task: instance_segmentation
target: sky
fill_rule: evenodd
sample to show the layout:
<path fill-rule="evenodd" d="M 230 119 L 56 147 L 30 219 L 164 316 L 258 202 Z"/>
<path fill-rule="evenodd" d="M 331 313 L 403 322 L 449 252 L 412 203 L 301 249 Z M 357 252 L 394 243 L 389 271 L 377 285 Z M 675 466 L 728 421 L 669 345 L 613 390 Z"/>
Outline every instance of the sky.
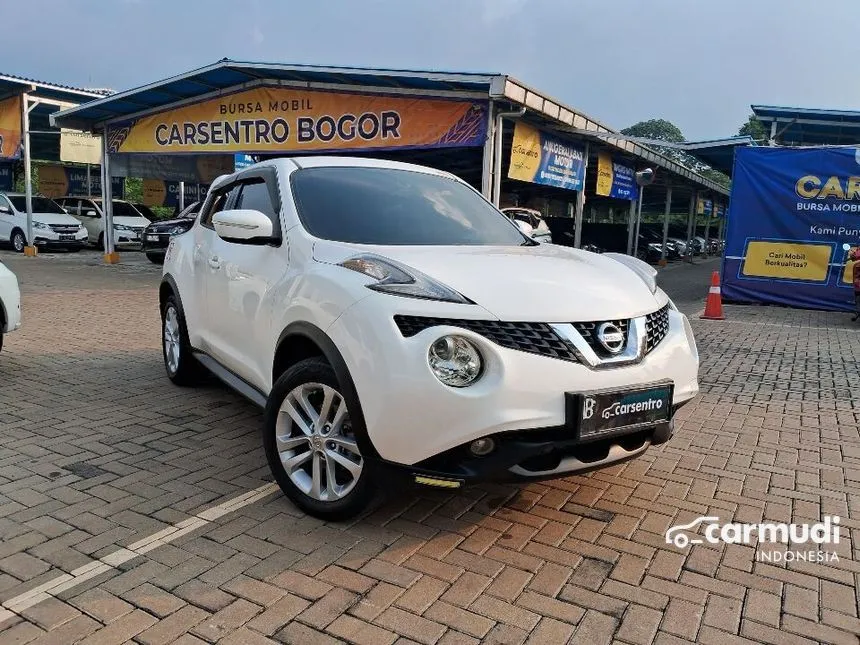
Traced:
<path fill-rule="evenodd" d="M 855 74 L 860 46 L 856 31 L 860 18 L 859 0 L 463 0 L 25 0 L 0 0 L 0 7 L 13 10 L 15 18 L 4 23 L 0 72 L 82 87 L 128 89 L 215 62 L 222 58 L 269 62 L 505 73 L 618 130 L 641 120 L 663 118 L 676 123 L 689 141 L 734 135 L 750 113 L 750 103 L 860 110 L 860 85 Z"/>

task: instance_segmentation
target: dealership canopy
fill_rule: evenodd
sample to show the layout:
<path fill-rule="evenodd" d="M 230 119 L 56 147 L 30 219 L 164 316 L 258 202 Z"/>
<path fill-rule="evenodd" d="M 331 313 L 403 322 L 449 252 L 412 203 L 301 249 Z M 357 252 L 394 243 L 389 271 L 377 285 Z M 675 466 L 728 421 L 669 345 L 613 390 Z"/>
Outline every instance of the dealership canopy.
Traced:
<path fill-rule="evenodd" d="M 312 153 L 370 155 L 425 164 L 453 172 L 476 187 L 498 205 L 503 191 L 544 191 L 555 196 L 575 195 L 576 205 L 567 202 L 580 230 L 585 192 L 594 190 L 594 174 L 587 171 L 590 162 L 597 166 L 600 155 L 610 155 L 619 182 L 628 181 L 633 171 L 646 167 L 654 168 L 658 179 L 648 196 L 666 195 L 667 213 L 672 199 L 683 203 L 699 193 L 725 200 L 726 188 L 507 75 L 489 73 L 424 71 L 243 62 L 224 59 L 213 64 L 134 89 L 113 94 L 52 115 L 54 125 L 99 133 L 107 139 L 105 164 L 126 170 L 142 158 L 161 159 L 194 158 L 198 164 L 218 165 L 214 158 L 250 153 L 259 158 Z M 520 159 L 511 150 L 525 141 L 538 158 Z M 633 192 L 618 185 L 607 194 L 628 201 Z"/>
<path fill-rule="evenodd" d="M 860 145 L 860 111 L 756 105 L 751 105 L 754 115 L 765 127 L 771 141 L 777 145 L 798 146 L 821 145 Z"/>

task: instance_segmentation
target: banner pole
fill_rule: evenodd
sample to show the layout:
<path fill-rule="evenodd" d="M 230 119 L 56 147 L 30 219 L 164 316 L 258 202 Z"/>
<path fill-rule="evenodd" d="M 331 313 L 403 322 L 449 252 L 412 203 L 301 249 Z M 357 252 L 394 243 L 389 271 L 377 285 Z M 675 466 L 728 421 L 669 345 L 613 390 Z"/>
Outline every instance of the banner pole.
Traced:
<path fill-rule="evenodd" d="M 640 189 L 634 237 L 633 254 L 635 257 L 638 253 L 639 232 L 641 221 L 642 207 L 644 196 L 644 190 L 645 186 L 640 186 Z"/>
<path fill-rule="evenodd" d="M 27 255 L 35 255 L 35 248 L 33 228 L 32 187 L 32 180 L 29 117 L 29 97 L 27 93 L 23 93 L 21 97 L 22 113 L 21 117 L 22 121 L 22 132 L 24 148 L 25 201 L 26 215 L 26 235 L 27 239 L 26 244 L 25 251 Z"/>
<path fill-rule="evenodd" d="M 576 213 L 574 225 L 574 248 L 581 248 L 581 236 L 584 213 L 585 197 L 585 182 L 587 173 L 589 157 L 590 146 L 589 142 L 585 142 L 585 146 L 583 163 L 582 184 L 579 191 L 577 191 L 576 202 Z"/>
<path fill-rule="evenodd" d="M 667 183 L 667 188 L 664 212 L 663 231 L 661 253 L 661 261 L 665 261 L 667 254 L 667 244 L 668 238 L 669 218 L 671 209 L 672 189 L 671 185 Z"/>
<path fill-rule="evenodd" d="M 633 241 L 635 224 L 636 210 L 638 200 L 630 200 L 628 216 L 628 226 L 627 255 L 633 255 Z"/>

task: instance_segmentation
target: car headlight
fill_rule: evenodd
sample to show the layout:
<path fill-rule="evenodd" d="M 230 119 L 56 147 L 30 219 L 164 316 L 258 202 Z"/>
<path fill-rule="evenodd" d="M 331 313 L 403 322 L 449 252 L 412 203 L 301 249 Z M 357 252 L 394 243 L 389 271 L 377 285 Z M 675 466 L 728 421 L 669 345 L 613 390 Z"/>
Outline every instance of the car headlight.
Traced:
<path fill-rule="evenodd" d="M 120 231 L 132 231 L 131 227 L 125 225 L 119 224 L 114 224 L 114 229 Z"/>
<path fill-rule="evenodd" d="M 662 244 L 656 243 L 649 243 L 648 246 L 651 250 L 658 251 L 662 251 Z"/>
<path fill-rule="evenodd" d="M 185 226 L 181 225 L 176 225 L 166 230 L 165 232 L 170 235 L 175 235 L 183 233 L 189 230 L 189 228 Z"/>
<path fill-rule="evenodd" d="M 33 220 L 33 227 L 39 229 L 49 229 L 48 225 L 42 222 Z"/>
<path fill-rule="evenodd" d="M 451 387 L 465 387 L 473 383 L 480 376 L 482 369 L 482 362 L 480 353 L 474 344 L 462 336 L 446 335 L 435 341 L 430 347 L 428 353 L 428 363 L 433 373 L 440 382 Z"/>
<path fill-rule="evenodd" d="M 650 290 L 653 295 L 657 290 L 657 271 L 653 267 L 639 259 L 622 253 L 605 253 L 604 256 L 609 257 L 625 265 L 640 277 Z"/>
<path fill-rule="evenodd" d="M 371 254 L 364 254 L 347 259 L 339 265 L 377 280 L 365 286 L 371 289 L 386 293 L 408 297 L 431 300 L 469 304 L 474 304 L 470 300 L 458 292 L 435 280 L 417 270 L 403 265 L 392 260 Z"/>

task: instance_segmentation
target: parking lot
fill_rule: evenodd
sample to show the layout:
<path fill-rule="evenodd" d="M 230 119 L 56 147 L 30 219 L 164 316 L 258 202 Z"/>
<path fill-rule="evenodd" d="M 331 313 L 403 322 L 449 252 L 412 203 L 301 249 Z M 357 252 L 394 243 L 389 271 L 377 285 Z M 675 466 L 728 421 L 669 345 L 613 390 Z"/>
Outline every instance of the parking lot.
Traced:
<path fill-rule="evenodd" d="M 7 337 L 0 363 L 0 643 L 238 643 L 491 643 L 805 643 L 858 643 L 860 500 L 860 326 L 843 314 L 728 305 L 726 322 L 693 320 L 702 360 L 700 397 L 680 411 L 675 438 L 633 461 L 594 473 L 524 486 L 484 485 L 452 494 L 417 488 L 394 493 L 371 513 L 351 523 L 327 524 L 298 512 L 273 486 L 260 444 L 260 412 L 217 383 L 193 390 L 175 388 L 163 374 L 157 304 L 160 268 L 129 252 L 119 266 L 105 266 L 96 252 L 42 255 L 35 260 L 0 250 L 0 258 L 19 276 L 23 301 L 23 328 Z M 663 538 L 668 528 L 706 515 L 723 522 L 819 522 L 824 515 L 841 517 L 838 562 L 760 562 L 754 546 L 704 543 L 678 550 Z M 659 279 L 681 309 L 692 316 L 701 309 L 716 260 L 698 260 L 696 266 L 672 265 Z"/>

